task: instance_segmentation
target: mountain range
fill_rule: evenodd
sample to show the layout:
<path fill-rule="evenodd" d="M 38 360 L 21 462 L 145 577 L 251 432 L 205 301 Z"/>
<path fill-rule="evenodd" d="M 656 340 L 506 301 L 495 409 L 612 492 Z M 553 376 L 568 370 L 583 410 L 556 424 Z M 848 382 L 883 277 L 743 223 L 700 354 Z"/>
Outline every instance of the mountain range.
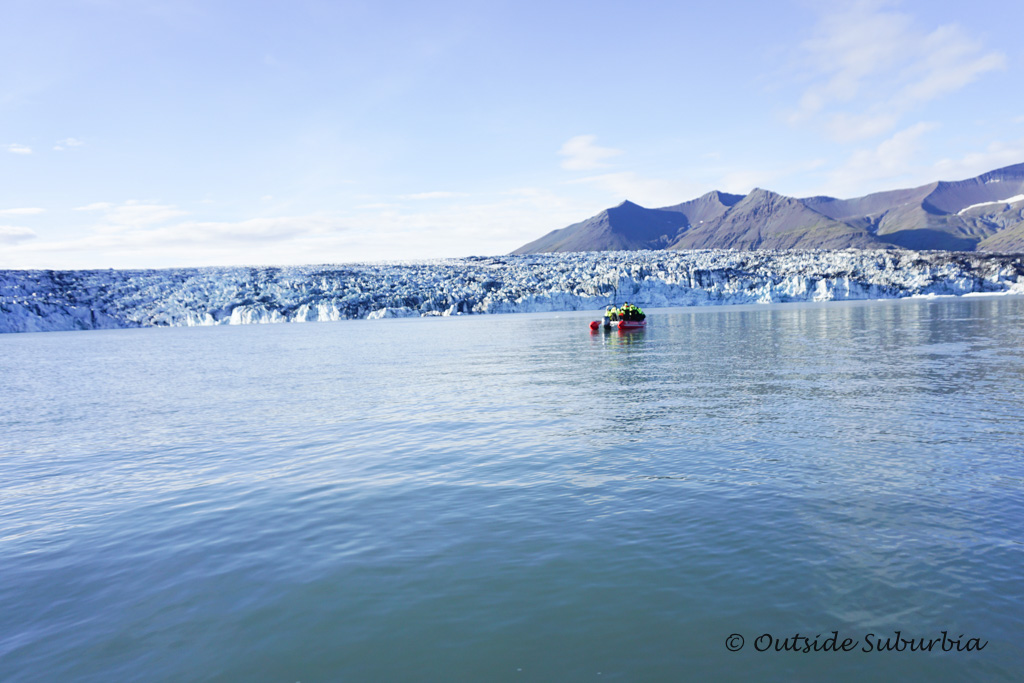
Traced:
<path fill-rule="evenodd" d="M 824 196 L 793 198 L 758 188 L 744 196 L 713 191 L 698 198 L 672 206 L 652 209 L 627 201 L 583 221 L 551 232 L 515 250 L 512 254 L 653 249 L 862 249 L 899 248 L 922 250 L 1024 252 L 1024 163 L 990 171 L 974 178 L 953 182 L 937 181 L 916 188 L 887 191 L 847 200 Z"/>

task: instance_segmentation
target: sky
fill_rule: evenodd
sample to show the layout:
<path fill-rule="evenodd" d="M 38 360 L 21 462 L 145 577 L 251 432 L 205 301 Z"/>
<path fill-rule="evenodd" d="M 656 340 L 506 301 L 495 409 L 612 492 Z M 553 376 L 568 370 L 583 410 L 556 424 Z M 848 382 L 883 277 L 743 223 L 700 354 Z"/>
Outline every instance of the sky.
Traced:
<path fill-rule="evenodd" d="M 421 2 L 293 0 L 0 0 L 0 268 L 148 268 L 223 265 L 289 265 L 498 255 L 627 200 L 652 208 L 679 203 L 715 189 L 744 194 L 758 186 L 792 196 L 859 196 L 875 191 L 967 178 L 1024 160 L 1024 4 L 1017 0 L 849 2 L 720 0 L 713 3 L 498 0 Z"/>

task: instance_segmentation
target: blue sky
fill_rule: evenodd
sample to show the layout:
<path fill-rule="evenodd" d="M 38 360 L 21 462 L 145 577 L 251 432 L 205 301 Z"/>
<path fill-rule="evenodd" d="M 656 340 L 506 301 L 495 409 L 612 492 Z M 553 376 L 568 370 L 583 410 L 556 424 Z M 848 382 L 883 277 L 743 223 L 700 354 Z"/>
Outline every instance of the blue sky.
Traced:
<path fill-rule="evenodd" d="M 942 179 L 955 180 L 1024 160 L 1024 53 L 1019 36 L 1024 7 L 1020 2 L 735 2 L 403 2 L 185 0 L 0 0 L 0 268 L 101 268 L 350 262 L 499 254 L 627 199 L 652 207 L 678 203 L 714 189 L 745 193 L 758 186 L 795 196 L 822 194 L 845 197 Z"/>

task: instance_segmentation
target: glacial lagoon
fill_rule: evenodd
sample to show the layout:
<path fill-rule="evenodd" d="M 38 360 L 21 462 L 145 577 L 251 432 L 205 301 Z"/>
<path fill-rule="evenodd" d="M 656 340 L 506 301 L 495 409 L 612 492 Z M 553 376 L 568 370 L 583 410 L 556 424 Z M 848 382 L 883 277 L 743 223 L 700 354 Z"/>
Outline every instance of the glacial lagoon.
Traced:
<path fill-rule="evenodd" d="M 226 327 L 110 330 L 0 335 L 0 680 L 435 681 L 717 680 L 1013 679 L 1024 665 L 1020 640 L 1024 625 L 1024 297 L 981 297 L 650 310 L 646 332 L 591 334 L 588 313 L 553 313 Z M 878 651 L 874 643 L 931 642 L 944 637 L 979 649 Z M 834 634 L 859 643 L 849 651 L 777 650 L 807 640 L 821 646 Z"/>

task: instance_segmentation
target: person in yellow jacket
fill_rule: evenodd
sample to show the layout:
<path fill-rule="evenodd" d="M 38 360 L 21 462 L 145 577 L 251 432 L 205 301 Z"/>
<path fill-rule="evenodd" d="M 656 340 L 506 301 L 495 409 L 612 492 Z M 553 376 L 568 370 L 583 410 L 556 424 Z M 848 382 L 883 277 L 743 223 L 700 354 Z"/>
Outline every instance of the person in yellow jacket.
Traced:
<path fill-rule="evenodd" d="M 623 320 L 632 321 L 640 321 L 645 319 L 645 315 L 640 308 L 627 302 L 625 302 L 620 310 L 620 316 Z"/>

